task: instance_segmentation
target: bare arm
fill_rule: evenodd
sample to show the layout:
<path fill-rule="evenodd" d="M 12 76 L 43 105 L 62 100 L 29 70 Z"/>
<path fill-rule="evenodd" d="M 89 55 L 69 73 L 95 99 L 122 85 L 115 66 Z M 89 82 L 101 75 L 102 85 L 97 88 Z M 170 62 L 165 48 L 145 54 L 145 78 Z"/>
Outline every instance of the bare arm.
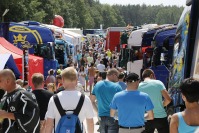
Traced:
<path fill-rule="evenodd" d="M 96 96 L 95 95 L 91 95 L 90 97 L 93 107 L 96 112 L 98 112 L 97 106 L 96 105 L 96 101 L 95 103 L 96 99 Z"/>
<path fill-rule="evenodd" d="M 47 119 L 47 120 L 45 124 L 45 133 L 52 133 L 54 126 L 54 119 L 48 118 Z"/>
<path fill-rule="evenodd" d="M 116 116 L 115 115 L 116 110 L 111 109 L 110 112 L 110 116 L 112 117 Z"/>
<path fill-rule="evenodd" d="M 178 133 L 178 117 L 175 113 L 171 118 L 170 127 L 170 133 Z"/>
<path fill-rule="evenodd" d="M 154 119 L 154 115 L 153 110 L 147 111 L 147 114 L 145 115 L 145 119 L 148 120 L 153 120 Z"/>
<path fill-rule="evenodd" d="M 86 119 L 87 125 L 87 129 L 88 133 L 94 133 L 94 123 L 93 118 L 91 119 Z"/>
<path fill-rule="evenodd" d="M 15 120 L 14 113 L 9 113 L 4 110 L 0 110 L 0 117 L 3 118 L 7 118 L 13 120 Z"/>
<path fill-rule="evenodd" d="M 163 106 L 167 106 L 171 101 L 171 99 L 167 91 L 168 90 L 163 90 L 161 91 L 163 98 L 164 96 Z"/>

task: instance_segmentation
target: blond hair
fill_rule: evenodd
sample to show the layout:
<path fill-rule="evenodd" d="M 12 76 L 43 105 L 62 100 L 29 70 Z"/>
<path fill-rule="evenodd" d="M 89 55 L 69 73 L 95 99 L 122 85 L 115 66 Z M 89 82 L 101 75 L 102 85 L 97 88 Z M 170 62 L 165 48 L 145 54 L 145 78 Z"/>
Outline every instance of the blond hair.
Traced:
<path fill-rule="evenodd" d="M 43 74 L 39 73 L 34 73 L 32 76 L 32 82 L 35 88 L 36 88 L 41 85 L 42 85 L 43 81 L 44 83 L 44 78 Z"/>
<path fill-rule="evenodd" d="M 77 72 L 75 68 L 73 67 L 68 67 L 64 69 L 61 74 L 63 80 L 76 81 L 78 79 L 77 76 Z"/>
<path fill-rule="evenodd" d="M 56 90 L 55 85 L 54 83 L 49 83 L 47 86 L 47 88 L 51 87 L 53 92 Z"/>

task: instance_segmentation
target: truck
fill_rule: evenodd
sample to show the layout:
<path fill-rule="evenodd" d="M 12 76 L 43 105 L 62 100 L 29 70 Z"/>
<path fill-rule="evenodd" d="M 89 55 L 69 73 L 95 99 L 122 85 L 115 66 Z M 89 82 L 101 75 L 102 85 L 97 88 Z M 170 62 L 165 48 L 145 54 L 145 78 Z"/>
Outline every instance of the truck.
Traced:
<path fill-rule="evenodd" d="M 57 67 L 57 62 L 55 59 L 54 45 L 53 47 L 55 39 L 52 33 L 52 31 L 47 28 L 43 27 L 41 27 L 39 22 L 31 21 L 25 21 L 23 22 L 17 23 L 13 22 L 5 23 L 0 23 L 0 36 L 5 38 L 8 41 L 17 47 L 21 49 L 23 44 L 28 43 L 33 46 L 31 47 L 33 48 L 29 48 L 29 54 L 33 54 L 42 57 L 44 60 L 44 67 L 43 65 L 44 70 L 44 74 L 45 78 L 48 74 L 48 72 L 50 69 L 54 69 L 54 71 Z"/>
<path fill-rule="evenodd" d="M 88 35 L 86 34 L 90 34 L 99 35 L 101 37 L 105 37 L 105 32 L 106 34 L 105 30 L 101 29 L 84 29 L 83 31 L 83 35 L 86 36 Z"/>
<path fill-rule="evenodd" d="M 167 109 L 168 114 L 171 114 L 184 110 L 185 106 L 185 105 L 181 97 L 181 93 L 180 92 L 179 87 L 182 81 L 187 78 L 192 77 L 196 79 L 199 79 L 199 9 L 199 1 L 197 0 L 186 0 L 186 5 L 178 23 L 175 39 L 172 62 L 172 67 L 170 71 L 170 75 L 168 87 L 169 93 L 173 101 L 173 103 Z"/>
<path fill-rule="evenodd" d="M 108 29 L 107 27 L 106 40 L 106 44 L 105 48 L 106 50 L 109 49 L 112 51 L 120 51 L 120 47 L 121 43 L 120 42 L 120 38 L 122 31 L 128 30 L 127 29 L 127 27 L 109 27 Z"/>
<path fill-rule="evenodd" d="M 70 53 L 70 47 L 69 42 L 68 44 L 65 40 L 58 38 L 56 38 L 55 41 L 55 46 L 54 44 L 55 48 L 54 46 L 55 50 L 55 57 L 58 62 L 58 66 L 61 65 L 65 68 L 67 66 L 68 58 L 71 54 Z"/>
<path fill-rule="evenodd" d="M 156 76 L 157 79 L 163 82 L 166 87 L 167 87 L 168 83 L 169 74 L 169 70 L 172 63 L 172 59 L 174 43 L 174 39 L 176 34 L 176 26 L 170 26 L 161 29 L 157 31 L 156 32 L 154 36 L 152 44 L 153 44 L 153 54 L 151 60 L 151 67 L 150 67 L 154 72 Z"/>

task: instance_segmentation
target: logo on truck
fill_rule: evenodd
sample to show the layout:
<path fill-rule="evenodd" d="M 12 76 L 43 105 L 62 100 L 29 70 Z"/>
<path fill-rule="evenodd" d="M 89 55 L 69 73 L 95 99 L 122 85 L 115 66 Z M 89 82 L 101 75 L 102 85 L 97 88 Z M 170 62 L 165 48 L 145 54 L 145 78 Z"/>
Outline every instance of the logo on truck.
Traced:
<path fill-rule="evenodd" d="M 13 35 L 14 39 L 14 44 L 17 44 L 19 42 L 22 44 L 24 44 L 28 41 L 25 41 L 28 35 L 27 34 L 32 34 L 35 38 L 37 42 L 37 44 L 43 44 L 43 41 L 40 35 L 37 30 L 32 30 L 24 26 L 11 26 L 9 29 L 9 31 L 17 33 L 20 33 L 17 35 Z M 23 36 L 22 34 L 26 34 L 26 35 Z"/>

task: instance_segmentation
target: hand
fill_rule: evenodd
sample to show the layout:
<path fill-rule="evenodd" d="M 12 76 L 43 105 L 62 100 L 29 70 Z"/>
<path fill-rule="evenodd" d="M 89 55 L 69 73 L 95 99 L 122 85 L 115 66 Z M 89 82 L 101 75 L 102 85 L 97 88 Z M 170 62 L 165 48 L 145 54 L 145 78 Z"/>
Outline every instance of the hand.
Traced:
<path fill-rule="evenodd" d="M 9 113 L 4 110 L 0 110 L 0 118 L 4 118 L 2 119 L 7 118 L 7 114 Z"/>

